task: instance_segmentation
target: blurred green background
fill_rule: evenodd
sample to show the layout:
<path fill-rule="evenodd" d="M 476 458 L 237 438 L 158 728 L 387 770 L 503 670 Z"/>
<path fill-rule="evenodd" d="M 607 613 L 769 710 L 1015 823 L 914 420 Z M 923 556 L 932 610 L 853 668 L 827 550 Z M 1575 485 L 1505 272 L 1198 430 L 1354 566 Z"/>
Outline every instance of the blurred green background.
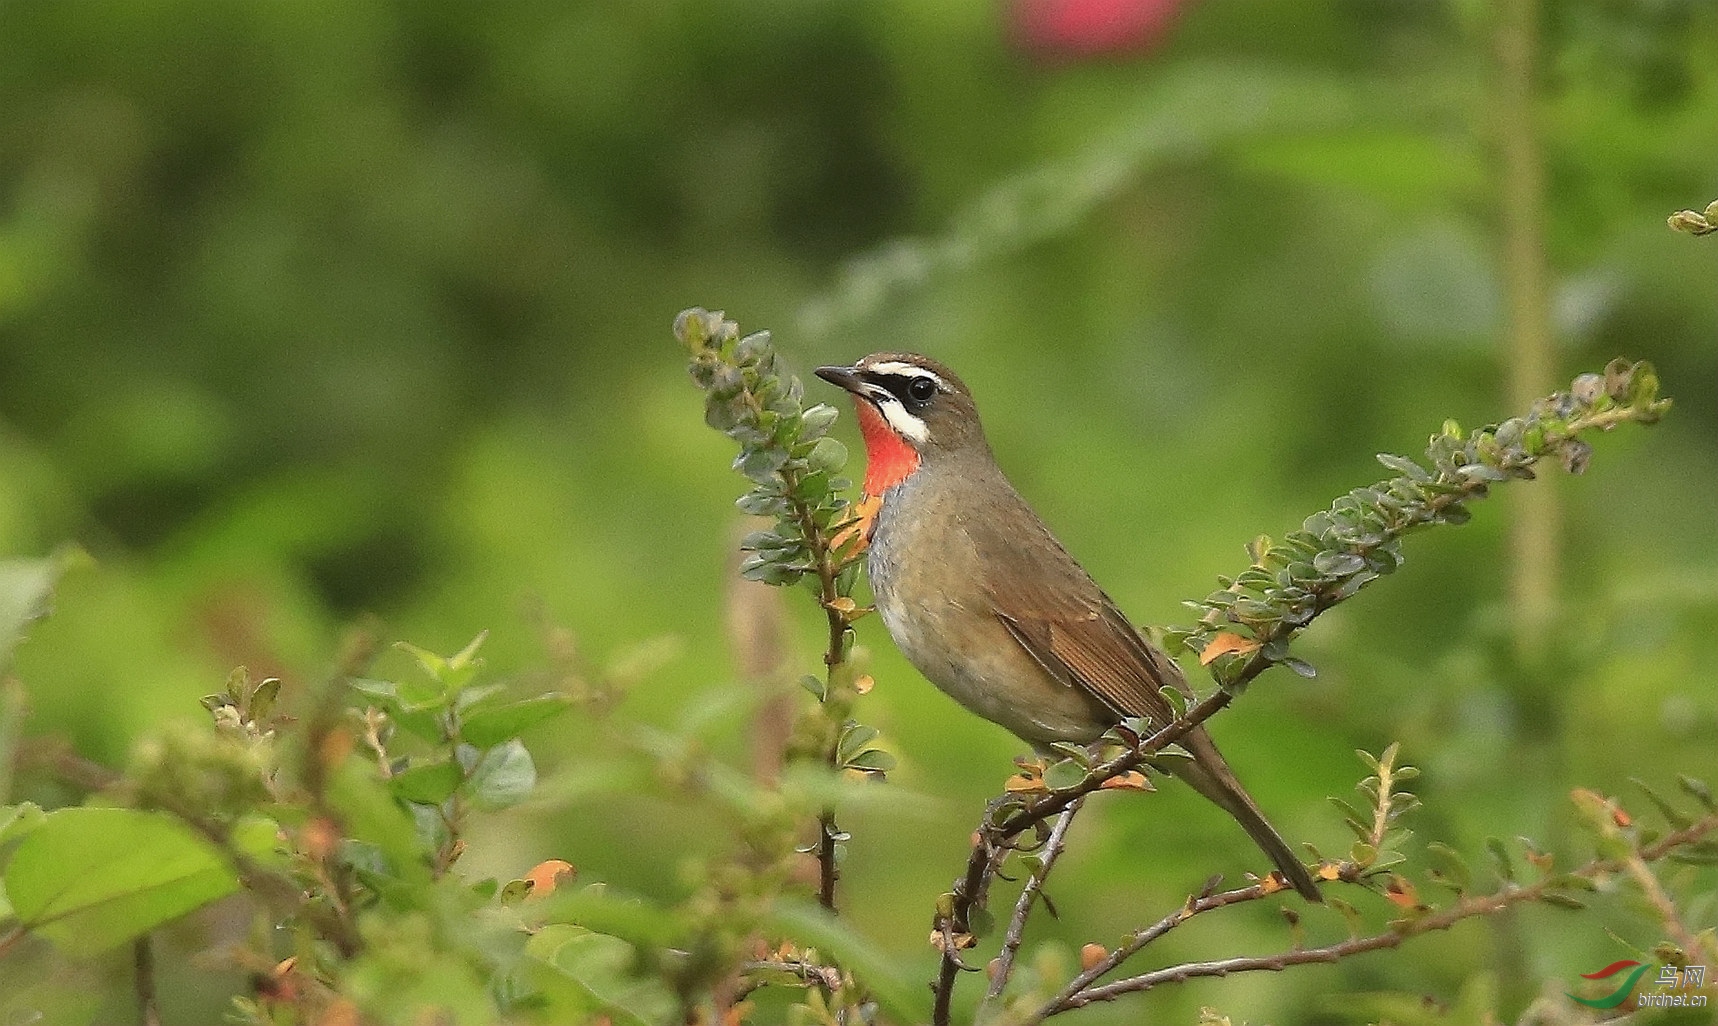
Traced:
<path fill-rule="evenodd" d="M 306 686 L 326 672 L 343 624 L 377 613 L 388 635 L 449 653 L 487 627 L 489 666 L 504 677 L 544 667 L 543 620 L 566 626 L 598 665 L 672 638 L 672 655 L 637 684 L 623 713 L 670 727 L 692 720 L 724 757 L 746 760 L 745 716 L 719 703 L 737 678 L 722 621 L 741 488 L 726 440 L 706 428 L 668 324 L 683 306 L 721 307 L 807 368 L 881 349 L 921 350 L 955 366 L 975 391 L 1004 469 L 1137 622 L 1177 623 L 1259 532 L 1282 534 L 1339 493 L 1382 476 L 1375 451 L 1414 452 L 1446 416 L 1474 425 L 1510 415 L 1496 11 L 1478 0 L 1246 0 L 1120 4 L 881 1 L 444 4 L 440 2 L 0 2 L 0 556 L 42 553 L 69 538 L 92 553 L 18 657 L 35 735 L 65 735 L 87 756 L 120 766 L 137 739 L 182 719 L 239 664 Z M 1490 833 L 1575 845 L 1565 793 L 1718 769 L 1718 244 L 1666 231 L 1665 215 L 1718 198 L 1718 8 L 1706 0 L 1558 0 L 1543 5 L 1536 87 L 1547 205 L 1538 215 L 1556 346 L 1543 393 L 1619 354 L 1654 361 L 1677 408 L 1662 425 L 1602 439 L 1588 476 L 1507 488 L 1466 526 L 1409 542 L 1407 567 L 1309 632 L 1317 680 L 1266 677 L 1213 731 L 1283 833 L 1341 851 L 1346 833 L 1323 796 L 1347 793 L 1363 771 L 1350 752 L 1399 740 L 1424 775 L 1418 832 L 1473 852 Z M 903 762 L 888 786 L 923 798 L 857 817 L 843 900 L 861 930 L 930 976 L 929 907 L 963 864 L 970 828 L 1024 746 L 936 694 L 865 621 L 878 686 L 860 708 Z M 1536 909 L 1337 966 L 1197 983 L 1082 1014 L 1085 1022 L 1192 1021 L 1202 1003 L 1255 1023 L 1368 1022 L 1353 995 L 1397 989 L 1446 1002 L 1491 985 L 1504 1014 L 1602 964 L 1657 940 L 1651 920 L 1621 897 L 1587 920 Z M 1239 829 L 1174 787 L 1154 797 L 1110 796 L 1080 822 L 1039 936 L 1106 941 L 1170 908 L 1212 873 L 1262 868 Z M 550 796 L 482 827 L 468 859 L 504 879 L 545 857 L 569 858 L 587 879 L 672 897 L 684 855 L 725 843 L 720 830 L 653 796 L 591 793 L 576 782 L 591 731 L 564 718 L 532 739 Z M 1509 525 L 1527 488 L 1548 491 L 1561 524 L 1556 617 L 1525 661 L 1511 632 Z M 210 1021 L 240 978 L 186 961 L 219 927 L 201 920 L 175 930 L 162 988 L 169 1022 Z M 1164 943 L 1163 959 L 1268 952 L 1284 942 L 1276 914 L 1263 907 Z M 792 592 L 793 650 L 808 671 L 819 653 L 816 610 Z M 124 957 L 67 975 L 126 1008 Z M 73 799 L 26 777 L 22 798 Z"/>

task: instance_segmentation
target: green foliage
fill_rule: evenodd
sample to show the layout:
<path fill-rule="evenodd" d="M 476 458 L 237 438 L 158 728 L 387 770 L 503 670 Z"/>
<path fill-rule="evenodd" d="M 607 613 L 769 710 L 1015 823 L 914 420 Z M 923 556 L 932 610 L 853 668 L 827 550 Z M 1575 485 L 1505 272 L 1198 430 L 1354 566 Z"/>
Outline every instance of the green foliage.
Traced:
<path fill-rule="evenodd" d="M 1465 503 L 1486 497 L 1495 483 L 1534 477 L 1533 465 L 1551 457 L 1572 475 L 1585 471 L 1592 450 L 1582 433 L 1609 430 L 1622 423 L 1654 424 L 1671 404 L 1658 396 L 1658 379 L 1651 365 L 1617 359 L 1601 374 L 1583 374 L 1566 390 L 1537 401 L 1529 413 L 1466 434 L 1451 420 L 1429 442 L 1422 463 L 1396 454 L 1379 454 L 1378 461 L 1399 475 L 1339 497 L 1328 510 L 1311 516 L 1279 543 L 1262 536 L 1248 547 L 1254 566 L 1233 578 L 1221 578 L 1222 589 L 1188 606 L 1201 613 L 1199 625 L 1165 630 L 1164 637 L 1174 650 L 1187 649 L 1203 655 L 1221 633 L 1229 638 L 1210 662 L 1213 675 L 1224 688 L 1239 687 L 1268 665 L 1283 664 L 1303 676 L 1312 676 L 1312 666 L 1287 654 L 1289 643 L 1311 620 L 1402 565 L 1401 539 L 1407 533 L 1435 525 L 1466 523 L 1471 515 Z"/>
<path fill-rule="evenodd" d="M 846 556 L 831 550 L 849 504 L 842 494 L 852 483 L 838 475 L 848 460 L 844 445 L 826 433 L 837 418 L 835 409 L 825 404 L 803 407 L 804 385 L 783 366 L 766 331 L 740 337 L 738 326 L 721 315 L 696 308 L 681 312 L 674 324 L 675 335 L 691 353 L 690 370 L 693 379 L 706 393 L 705 422 L 741 444 L 733 467 L 755 485 L 735 503 L 743 513 L 775 519 L 773 530 L 751 532 L 742 540 L 741 549 L 754 553 L 740 565 L 741 576 L 771 584 L 792 584 L 809 572 L 833 587 L 825 601 L 850 596 L 856 573 L 842 573 L 851 562 L 852 544 L 845 547 Z"/>
<path fill-rule="evenodd" d="M 170 816 L 123 808 L 64 808 L 42 815 L 7 860 L 3 880 L 10 910 L 19 927 L 45 936 L 74 954 L 89 955 L 120 944 L 237 890 L 237 873 L 216 848 Z M 271 825 L 262 823 L 246 832 L 253 846 L 259 838 L 265 853 L 273 844 Z"/>
<path fill-rule="evenodd" d="M 1163 623 L 1259 529 L 1279 535 L 1364 476 L 1365 439 L 1401 439 L 1446 416 L 1484 420 L 1505 380 L 1497 111 L 1491 4 L 1177 4 L 1177 24 L 1153 46 L 1097 60 L 1028 57 L 992 0 L 936 4 L 435 5 L 359 1 L 291 12 L 206 0 L 0 5 L 0 558 L 38 556 L 70 537 L 93 554 L 0 672 L 0 804 L 75 807 L 86 798 L 155 810 L 178 789 L 212 804 L 218 835 L 262 787 L 259 759 L 294 789 L 340 627 L 366 611 L 441 654 L 490 623 L 483 684 L 508 680 L 512 702 L 564 691 L 585 711 L 522 728 L 539 784 L 531 803 L 465 817 L 471 846 L 451 872 L 507 880 L 551 852 L 671 918 L 727 864 L 816 839 L 793 829 L 832 804 L 853 834 L 841 884 L 848 914 L 919 991 L 927 896 L 946 889 L 969 826 L 947 811 L 978 808 L 1020 748 L 996 729 L 956 714 L 862 623 L 854 659 L 880 682 L 856 716 L 887 731 L 890 787 L 846 786 L 822 761 L 852 713 L 802 716 L 781 793 L 761 792 L 746 769 L 763 685 L 730 670 L 720 603 L 733 477 L 652 339 L 687 296 L 714 295 L 768 323 L 810 326 L 804 365 L 902 347 L 946 359 L 980 392 L 993 445 L 1012 478 L 1135 619 Z M 1627 795 L 1632 774 L 1692 812 L 1674 771 L 1700 771 L 1718 740 L 1708 685 L 1718 637 L 1718 427 L 1711 404 L 1690 400 L 1649 437 L 1624 438 L 1581 487 L 1555 490 L 1564 556 L 1544 663 L 1526 666 L 1499 638 L 1520 517 L 1494 515 L 1423 540 L 1411 571 L 1292 644 L 1320 676 L 1253 690 L 1219 737 L 1281 827 L 1336 854 L 1355 840 L 1321 799 L 1350 785 L 1346 751 L 1401 738 L 1429 776 L 1422 832 L 1465 854 L 1487 887 L 1483 836 L 1527 831 L 1561 854 L 1585 843 L 1560 797 L 1577 783 Z M 1665 213 L 1709 198 L 1718 128 L 1718 7 L 1685 3 L 1544 5 L 1535 104 L 1545 157 L 1542 255 L 1557 347 L 1536 385 L 1623 351 L 1652 359 L 1670 382 L 1713 381 L 1712 247 L 1663 228 Z M 1478 930 L 1391 956 L 1086 1008 L 1088 1022 L 1191 1021 L 1216 986 L 1236 1023 L 1328 1019 L 1334 992 L 1388 988 L 1459 1009 L 1449 1021 L 1517 1020 L 1551 980 L 1657 944 L 1657 919 L 1617 881 L 1592 900 L 1614 934 L 1529 909 L 1510 928 L 1520 966 L 1496 967 Z M 1112 941 L 1122 911 L 1178 903 L 1187 882 L 1248 867 L 1245 842 L 1211 815 L 1174 816 L 1133 795 L 1097 799 L 1024 969 L 1065 981 L 1088 937 Z M 77 960 L 28 935 L 0 959 L 0 1021 L 139 1021 L 127 953 Z M 162 1022 L 205 1023 L 277 965 L 236 963 L 220 954 L 249 896 L 154 933 Z M 410 803 L 391 793 L 359 722 L 333 717 L 358 764 L 325 780 L 369 840 L 430 875 Z M 237 664 L 282 681 L 272 742 L 186 720 Z M 468 981 L 414 925 L 370 985 Z M 776 968 L 807 1002 L 802 1013 L 774 985 L 756 995 L 757 1020 L 812 1014 L 826 977 Z M 1268 950 L 1278 917 L 1243 913 L 1224 924 L 1233 950 Z M 389 758 L 433 764 L 440 743 L 394 722 Z M 776 626 L 783 664 L 816 661 L 791 614 Z M 623 651 L 671 634 L 675 655 L 622 671 Z M 484 750 L 508 741 L 477 712 L 462 733 Z M 112 792 L 110 766 L 153 781 L 147 793 Z M 721 933 L 718 901 L 686 930 Z M 292 910 L 261 875 L 259 889 L 284 923 Z M 1703 865 L 1666 884 L 1698 896 Z M 398 667 L 373 672 L 415 689 L 423 675 Z"/>

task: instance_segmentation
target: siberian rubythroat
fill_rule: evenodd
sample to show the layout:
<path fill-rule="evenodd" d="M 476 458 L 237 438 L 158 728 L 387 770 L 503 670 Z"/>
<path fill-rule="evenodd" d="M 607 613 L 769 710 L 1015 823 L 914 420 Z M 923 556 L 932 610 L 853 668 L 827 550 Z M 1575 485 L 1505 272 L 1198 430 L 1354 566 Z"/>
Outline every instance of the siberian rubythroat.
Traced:
<path fill-rule="evenodd" d="M 916 354 L 877 353 L 850 367 L 819 367 L 816 375 L 852 393 L 868 456 L 863 492 L 874 505 L 866 531 L 868 571 L 878 611 L 896 645 L 922 674 L 959 703 L 1044 751 L 1051 742 L 1089 743 L 1126 717 L 1148 717 L 1161 727 L 1174 717 L 1159 689 L 1168 685 L 1192 694 L 1176 663 L 1144 638 L 1028 506 L 995 463 L 969 390 L 949 368 Z M 1237 820 L 1297 891 L 1313 902 L 1321 900 L 1313 878 L 1237 779 L 1202 725 L 1178 742 L 1193 758 L 1164 761 L 1168 769 Z"/>

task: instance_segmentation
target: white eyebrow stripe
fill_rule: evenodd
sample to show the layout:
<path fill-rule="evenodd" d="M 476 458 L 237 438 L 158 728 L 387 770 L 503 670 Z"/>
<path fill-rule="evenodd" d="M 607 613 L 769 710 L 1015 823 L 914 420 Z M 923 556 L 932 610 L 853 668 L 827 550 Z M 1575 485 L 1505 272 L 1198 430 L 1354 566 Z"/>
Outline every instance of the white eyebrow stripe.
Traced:
<path fill-rule="evenodd" d="M 892 429 L 898 434 L 916 444 L 923 444 L 928 437 L 928 429 L 922 419 L 907 412 L 900 402 L 889 395 L 889 400 L 878 404 L 879 409 Z"/>
<path fill-rule="evenodd" d="M 934 382 L 940 391 L 951 391 L 946 383 L 940 376 L 929 370 L 913 364 L 899 361 L 887 361 L 866 367 L 865 370 L 878 374 L 928 378 Z"/>

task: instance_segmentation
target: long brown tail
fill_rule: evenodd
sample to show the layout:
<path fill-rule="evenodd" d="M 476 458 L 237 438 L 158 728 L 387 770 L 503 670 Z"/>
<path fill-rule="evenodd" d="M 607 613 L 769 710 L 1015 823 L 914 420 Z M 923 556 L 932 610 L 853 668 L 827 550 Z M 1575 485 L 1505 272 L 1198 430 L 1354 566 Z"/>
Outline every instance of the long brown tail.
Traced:
<path fill-rule="evenodd" d="M 1315 904 L 1323 901 L 1316 882 L 1290 846 L 1266 819 L 1261 809 L 1243 787 L 1207 733 L 1201 728 L 1189 733 L 1180 743 L 1194 756 L 1194 761 L 1178 760 L 1173 763 L 1173 772 L 1197 791 L 1232 816 L 1303 897 Z"/>

